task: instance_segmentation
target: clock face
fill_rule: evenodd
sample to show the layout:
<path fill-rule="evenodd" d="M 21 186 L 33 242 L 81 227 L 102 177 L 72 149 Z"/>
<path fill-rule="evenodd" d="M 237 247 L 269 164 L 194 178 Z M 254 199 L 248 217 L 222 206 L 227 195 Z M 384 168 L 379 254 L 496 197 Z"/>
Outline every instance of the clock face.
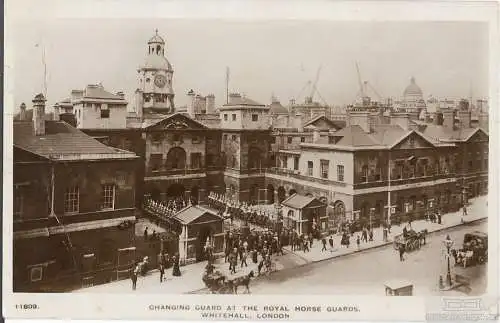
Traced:
<path fill-rule="evenodd" d="M 156 75 L 154 81 L 155 85 L 161 88 L 163 88 L 165 85 L 167 81 L 166 77 L 164 75 L 158 74 L 160 75 Z"/>

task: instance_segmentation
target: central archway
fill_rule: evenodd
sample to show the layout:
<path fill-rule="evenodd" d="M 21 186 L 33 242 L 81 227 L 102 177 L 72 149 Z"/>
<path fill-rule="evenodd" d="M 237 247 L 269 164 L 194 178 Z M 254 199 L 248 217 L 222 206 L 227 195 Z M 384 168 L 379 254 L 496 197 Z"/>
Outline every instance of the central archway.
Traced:
<path fill-rule="evenodd" d="M 184 149 L 180 147 L 175 147 L 170 149 L 167 155 L 166 163 L 166 167 L 168 170 L 173 169 L 184 169 L 186 166 L 186 153 Z"/>

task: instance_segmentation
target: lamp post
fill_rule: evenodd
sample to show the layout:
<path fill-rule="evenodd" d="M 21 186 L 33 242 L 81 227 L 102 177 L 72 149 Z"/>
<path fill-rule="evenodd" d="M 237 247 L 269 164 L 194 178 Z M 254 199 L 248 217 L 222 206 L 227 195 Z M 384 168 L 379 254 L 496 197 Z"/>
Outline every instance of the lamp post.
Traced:
<path fill-rule="evenodd" d="M 443 243 L 447 249 L 447 272 L 446 279 L 448 286 L 451 286 L 452 284 L 451 274 L 450 263 L 450 250 L 454 243 L 453 239 L 452 241 L 449 235 L 447 235 L 445 241 L 444 239 Z"/>

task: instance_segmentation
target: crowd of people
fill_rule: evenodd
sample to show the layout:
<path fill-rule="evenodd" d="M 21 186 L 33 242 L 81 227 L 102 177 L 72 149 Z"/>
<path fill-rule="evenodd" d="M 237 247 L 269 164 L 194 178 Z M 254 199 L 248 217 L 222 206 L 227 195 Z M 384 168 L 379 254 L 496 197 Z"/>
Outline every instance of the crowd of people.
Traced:
<path fill-rule="evenodd" d="M 259 209 L 258 205 L 243 202 L 241 203 L 231 199 L 224 194 L 214 193 L 216 192 L 210 192 L 208 199 L 208 203 L 210 207 L 218 211 L 219 215 L 232 220 L 234 219 L 238 219 L 246 223 L 250 223 L 263 228 L 274 229 L 278 219 L 278 215 Z"/>

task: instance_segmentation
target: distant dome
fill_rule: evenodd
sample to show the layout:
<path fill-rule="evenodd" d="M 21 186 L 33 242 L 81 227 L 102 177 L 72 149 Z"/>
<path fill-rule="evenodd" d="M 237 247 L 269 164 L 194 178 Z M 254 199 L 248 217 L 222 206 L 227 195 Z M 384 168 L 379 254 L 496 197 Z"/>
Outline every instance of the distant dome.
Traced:
<path fill-rule="evenodd" d="M 164 56 L 160 55 L 148 55 L 145 60 L 143 67 L 143 68 L 152 69 L 156 69 L 163 70 L 172 71 L 172 66 L 169 62 Z"/>
<path fill-rule="evenodd" d="M 419 101 L 424 98 L 423 97 L 423 93 L 420 87 L 416 84 L 415 79 L 413 76 L 410 83 L 406 88 L 403 95 L 406 101 L 410 100 L 411 101 Z"/>

